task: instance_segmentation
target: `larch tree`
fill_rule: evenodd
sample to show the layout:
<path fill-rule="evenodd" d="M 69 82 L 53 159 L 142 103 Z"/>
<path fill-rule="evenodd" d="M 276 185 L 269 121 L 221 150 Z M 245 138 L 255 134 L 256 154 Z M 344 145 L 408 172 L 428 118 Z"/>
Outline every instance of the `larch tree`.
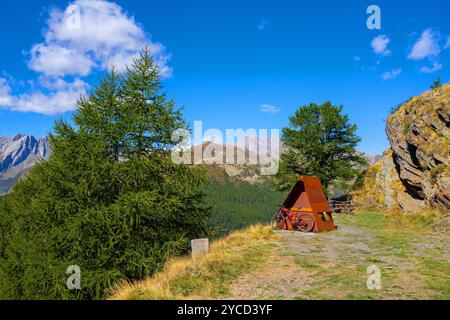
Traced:
<path fill-rule="evenodd" d="M 181 113 L 163 91 L 157 66 L 145 48 L 125 74 L 120 75 L 113 68 L 87 97 L 79 99 L 73 118 L 74 126 L 64 121 L 57 121 L 49 140 L 53 152 L 49 161 L 39 164 L 15 186 L 8 200 L 8 213 L 11 223 L 2 227 L 9 235 L 8 242 L 0 248 L 3 256 L 0 260 L 0 298 L 9 299 L 103 299 L 118 281 L 141 279 L 158 271 L 169 257 L 187 252 L 190 239 L 206 235 L 210 209 L 205 206 L 202 186 L 208 176 L 200 169 L 172 163 L 170 153 L 172 132 L 186 126 Z M 68 290 L 67 283 L 71 266 L 79 266 L 81 288 Z"/>

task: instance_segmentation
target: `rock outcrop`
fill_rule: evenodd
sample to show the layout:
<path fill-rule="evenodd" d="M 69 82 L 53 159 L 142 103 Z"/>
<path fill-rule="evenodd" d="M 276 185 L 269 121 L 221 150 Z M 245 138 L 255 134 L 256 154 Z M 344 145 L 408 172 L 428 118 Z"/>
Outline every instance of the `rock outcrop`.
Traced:
<path fill-rule="evenodd" d="M 386 131 L 393 153 L 393 160 L 397 168 L 400 179 L 405 186 L 407 191 L 414 199 L 423 200 L 431 207 L 439 207 L 450 208 L 450 160 L 449 156 L 450 140 L 450 83 L 411 99 L 387 119 Z"/>
<path fill-rule="evenodd" d="M 421 211 L 426 208 L 439 208 L 450 209 L 450 169 L 449 146 L 450 134 L 449 130 L 450 120 L 450 83 L 413 98 L 403 105 L 387 119 L 386 131 L 391 147 L 384 154 L 381 160 L 368 169 L 363 179 L 351 194 L 357 206 L 365 208 L 369 207 L 386 210 L 400 209 L 407 212 L 414 212 Z"/>
<path fill-rule="evenodd" d="M 426 206 L 425 201 L 413 198 L 408 192 L 405 186 L 400 179 L 397 170 L 396 166 L 393 160 L 393 152 L 389 149 L 384 154 L 382 158 L 376 163 L 367 169 L 366 173 L 363 180 L 357 188 L 350 193 L 357 207 L 362 208 L 370 208 L 380 210 L 394 210 L 399 209 L 410 212 L 422 211 Z"/>

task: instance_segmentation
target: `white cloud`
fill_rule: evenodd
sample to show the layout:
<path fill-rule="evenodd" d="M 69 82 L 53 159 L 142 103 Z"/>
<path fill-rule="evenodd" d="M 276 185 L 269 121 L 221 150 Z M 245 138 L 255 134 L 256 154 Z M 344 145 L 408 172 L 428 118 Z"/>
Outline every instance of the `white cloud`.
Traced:
<path fill-rule="evenodd" d="M 441 64 L 437 62 L 433 62 L 433 65 L 430 67 L 426 66 L 422 66 L 420 69 L 421 74 L 422 73 L 425 73 L 430 74 L 435 72 L 441 69 L 442 67 L 442 65 Z"/>
<path fill-rule="evenodd" d="M 59 76 L 72 75 L 86 76 L 95 67 L 106 70 L 114 63 L 119 70 L 124 70 L 125 66 L 130 64 L 144 46 L 148 45 L 160 67 L 162 77 L 171 77 L 171 69 L 167 66 L 167 62 L 170 57 L 166 55 L 162 44 L 152 42 L 141 27 L 135 22 L 134 18 L 127 15 L 118 4 L 102 0 L 77 0 L 64 10 L 55 9 L 50 12 L 47 28 L 44 33 L 44 43 L 34 45 L 31 50 L 30 69 L 49 75 L 55 75 Z M 74 18 L 77 23 L 73 24 Z"/>
<path fill-rule="evenodd" d="M 31 90 L 25 94 L 13 95 L 10 85 L 6 79 L 0 78 L 0 108 L 6 108 L 14 111 L 39 113 L 49 115 L 53 115 L 73 110 L 75 106 L 75 101 L 82 95 L 86 95 L 89 85 L 80 79 L 76 79 L 72 82 L 67 82 L 61 79 L 57 79 L 51 80 L 45 79 L 46 83 L 42 83 L 43 87 L 50 90 Z"/>
<path fill-rule="evenodd" d="M 94 64 L 94 62 L 82 53 L 66 48 L 56 44 L 52 45 L 38 44 L 31 49 L 31 55 L 32 57 L 28 64 L 31 69 L 49 76 L 56 76 L 77 75 L 84 76 L 89 75 Z"/>
<path fill-rule="evenodd" d="M 371 46 L 376 54 L 384 56 L 390 55 L 391 51 L 387 48 L 390 41 L 390 39 L 385 35 L 381 35 L 376 37 L 371 41 Z"/>
<path fill-rule="evenodd" d="M 2 106 L 6 106 L 12 104 L 13 100 L 12 99 L 11 92 L 11 88 L 8 82 L 5 78 L 0 78 L 0 107 Z"/>
<path fill-rule="evenodd" d="M 169 78 L 172 74 L 172 70 L 168 63 L 170 56 L 165 52 L 165 48 L 161 43 L 153 42 L 140 25 L 117 4 L 103 0 L 76 0 L 64 10 L 54 9 L 50 11 L 46 26 L 43 31 L 44 39 L 41 43 L 34 44 L 29 53 L 28 67 L 38 73 L 37 77 L 38 81 L 28 81 L 29 86 L 28 91 L 16 94 L 12 88 L 15 83 L 9 79 L 0 78 L 0 108 L 7 108 L 15 111 L 34 112 L 45 114 L 56 114 L 74 110 L 76 100 L 81 95 L 85 95 L 89 87 L 82 78 L 90 75 L 97 71 L 107 70 L 113 64 L 121 71 L 125 71 L 125 66 L 129 65 L 143 47 L 148 46 L 158 66 L 162 78 Z"/>
<path fill-rule="evenodd" d="M 272 105 L 266 104 L 262 104 L 260 107 L 260 111 L 266 113 L 270 113 L 274 114 L 279 112 L 281 110 L 277 107 Z"/>
<path fill-rule="evenodd" d="M 394 78 L 400 75 L 402 71 L 402 69 L 400 68 L 393 68 L 392 70 L 385 72 L 381 75 L 381 78 L 384 80 L 389 80 Z"/>
<path fill-rule="evenodd" d="M 359 56 L 355 56 L 354 55 L 353 60 L 357 62 L 361 61 L 361 57 Z"/>
<path fill-rule="evenodd" d="M 432 29 L 427 29 L 422 32 L 420 37 L 414 44 L 408 56 L 409 59 L 414 60 L 422 60 L 426 58 L 430 58 L 438 56 L 440 53 L 440 47 L 438 43 L 438 34 L 432 31 Z"/>

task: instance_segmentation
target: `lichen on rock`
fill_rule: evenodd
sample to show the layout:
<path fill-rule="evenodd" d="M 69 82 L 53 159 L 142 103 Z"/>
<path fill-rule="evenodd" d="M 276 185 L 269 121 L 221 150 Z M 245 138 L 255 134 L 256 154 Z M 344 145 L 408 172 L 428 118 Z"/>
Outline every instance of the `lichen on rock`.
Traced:
<path fill-rule="evenodd" d="M 398 209 L 409 212 L 420 211 L 427 207 L 450 209 L 450 160 L 449 156 L 450 124 L 450 83 L 449 83 L 409 100 L 387 119 L 386 131 L 391 147 L 384 154 L 382 159 L 367 170 L 361 185 L 352 192 L 352 196 L 357 206 L 364 207 L 374 207 L 387 210 Z"/>
<path fill-rule="evenodd" d="M 438 88 L 427 92 L 409 101 L 387 119 L 386 131 L 393 153 L 393 160 L 397 167 L 399 175 L 407 190 L 415 199 L 424 199 L 430 207 L 442 207 L 450 209 L 450 170 L 449 146 L 450 134 L 450 84 L 446 84 Z"/>
<path fill-rule="evenodd" d="M 405 186 L 400 179 L 397 170 L 396 166 L 393 160 L 393 152 L 389 149 L 384 154 L 381 160 L 380 160 L 372 166 L 368 168 L 364 177 L 362 184 L 351 193 L 353 199 L 357 207 L 362 208 L 371 208 L 385 211 L 396 210 L 400 209 L 404 211 L 415 212 L 423 210 L 426 206 L 424 201 L 413 197 L 409 194 Z"/>

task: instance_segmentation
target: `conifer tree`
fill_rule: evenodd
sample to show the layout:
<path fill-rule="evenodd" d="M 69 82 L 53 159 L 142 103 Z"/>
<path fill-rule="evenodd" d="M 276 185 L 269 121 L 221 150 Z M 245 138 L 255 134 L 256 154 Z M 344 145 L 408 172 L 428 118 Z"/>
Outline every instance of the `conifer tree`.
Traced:
<path fill-rule="evenodd" d="M 319 177 L 325 189 L 332 184 L 342 187 L 348 187 L 348 183 L 354 179 L 360 172 L 360 166 L 368 164 L 366 159 L 357 152 L 356 147 L 360 139 L 356 133 L 356 125 L 350 124 L 348 116 L 342 113 L 343 107 L 333 105 L 329 102 L 320 105 L 313 103 L 300 107 L 290 118 L 289 126 L 283 129 L 282 143 L 288 150 L 281 155 L 279 172 L 274 180 L 277 186 L 282 190 L 290 189 L 300 175 L 310 175 Z"/>
<path fill-rule="evenodd" d="M 443 85 L 442 84 L 440 77 L 437 77 L 436 79 L 430 87 L 431 90 L 434 90 L 439 88 Z"/>
<path fill-rule="evenodd" d="M 99 299 L 107 297 L 109 288 L 119 281 L 141 279 L 159 270 L 168 257 L 186 252 L 190 239 L 205 235 L 210 210 L 204 206 L 202 186 L 206 179 L 205 173 L 199 169 L 173 164 L 169 153 L 171 132 L 185 126 L 181 113 L 163 92 L 156 66 L 146 48 L 124 75 L 119 75 L 113 68 L 88 97 L 79 99 L 73 118 L 75 128 L 63 121 L 56 122 L 50 141 L 53 153 L 49 161 L 39 164 L 17 184 L 8 200 L 12 219 L 4 256 L 0 261 L 0 298 L 9 299 Z M 66 285 L 69 276 L 66 272 L 69 266 L 80 267 L 81 289 L 69 290 Z"/>
<path fill-rule="evenodd" d="M 158 66 L 152 62 L 149 50 L 146 47 L 142 52 L 140 58 L 134 61 L 132 67 L 127 69 L 126 76 L 120 88 L 120 98 L 127 108 L 125 115 L 127 117 L 128 133 L 131 136 L 125 138 L 124 155 L 146 155 L 150 151 L 167 151 L 169 147 L 173 145 L 172 138 L 173 131 L 186 126 L 180 111 L 176 109 L 174 101 L 168 98 L 166 94 L 162 89 L 163 88 L 158 71 Z M 156 117 L 159 121 L 150 121 Z"/>
<path fill-rule="evenodd" d="M 124 116 L 126 113 L 126 107 L 119 97 L 119 93 L 122 77 L 113 66 L 109 72 L 100 81 L 96 88 L 89 94 L 88 98 L 81 97 L 78 103 L 78 111 L 74 116 L 74 123 L 83 131 L 90 134 L 96 134 L 104 138 L 104 140 L 108 147 L 112 160 L 118 160 L 121 152 L 125 127 Z"/>

